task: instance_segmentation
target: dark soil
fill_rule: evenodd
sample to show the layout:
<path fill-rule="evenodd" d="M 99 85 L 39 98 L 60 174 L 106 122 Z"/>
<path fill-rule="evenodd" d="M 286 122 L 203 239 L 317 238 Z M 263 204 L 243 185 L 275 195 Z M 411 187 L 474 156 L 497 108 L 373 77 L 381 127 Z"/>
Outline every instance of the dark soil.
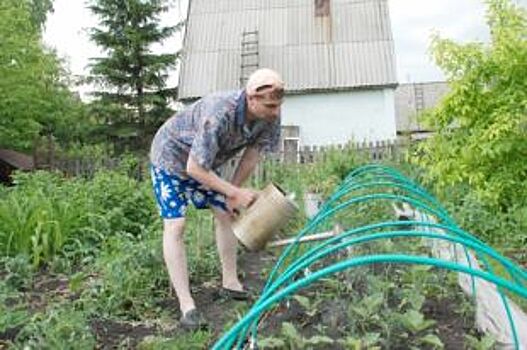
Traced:
<path fill-rule="evenodd" d="M 423 312 L 427 319 L 434 319 L 437 323 L 438 335 L 445 347 L 445 350 L 450 350 L 464 349 L 465 336 L 474 326 L 474 322 L 469 322 L 457 312 L 456 307 L 460 304 L 455 300 L 446 298 L 441 300 L 426 300 L 423 306 Z"/>
<path fill-rule="evenodd" d="M 97 319 L 92 320 L 90 325 L 92 330 L 96 337 L 97 343 L 96 349 L 134 348 L 147 336 L 157 334 L 157 330 L 155 326 L 147 326 L 139 324 L 135 325 L 130 323 L 119 322 L 111 320 Z"/>
<path fill-rule="evenodd" d="M 142 325 L 137 323 L 118 322 L 113 320 L 95 319 L 91 321 L 91 328 L 96 337 L 98 349 L 134 348 L 146 337 L 154 335 L 173 336 L 187 331 L 179 327 L 180 314 L 177 300 L 175 296 L 160 301 L 156 304 L 173 315 L 174 323 L 173 329 L 160 331 L 159 327 Z M 220 281 L 214 281 L 196 284 L 192 284 L 192 293 L 197 306 L 205 315 L 215 339 L 222 335 L 226 323 L 232 320 L 232 315 L 227 312 L 233 309 L 237 303 L 248 303 L 224 299 L 219 295 Z M 265 266 L 273 265 L 272 256 L 262 252 L 257 253 L 249 252 L 244 252 L 240 255 L 239 264 L 243 281 L 246 287 L 256 295 L 264 285 L 264 275 L 262 271 Z"/>
<path fill-rule="evenodd" d="M 266 316 L 261 328 L 261 335 L 279 335 L 283 322 L 293 323 L 299 332 L 306 338 L 320 333 L 320 325 L 324 326 L 327 336 L 337 338 L 343 336 L 338 331 L 346 328 L 346 299 L 324 300 L 318 307 L 318 312 L 307 316 L 305 311 L 293 298 L 287 302 L 283 302 Z M 185 331 L 179 327 L 180 314 L 176 296 L 160 300 L 158 306 L 172 315 L 174 322 L 171 329 L 161 329 L 157 323 L 128 322 L 99 318 L 90 319 L 90 326 L 97 342 L 96 349 L 134 348 L 148 336 L 157 336 L 174 337 Z M 445 345 L 445 349 L 464 349 L 464 335 L 474 328 L 472 323 L 468 324 L 466 318 L 456 312 L 457 300 L 426 300 L 423 310 L 426 317 L 437 321 L 438 335 Z M 233 321 L 233 311 L 241 302 L 221 298 L 218 293 L 220 285 L 218 276 L 218 280 L 192 284 L 193 294 L 197 305 L 204 313 L 210 324 L 214 340 L 220 338 L 226 324 Z M 58 298 L 74 299 L 78 297 L 68 289 L 68 280 L 64 277 L 52 277 L 43 275 L 33 283 L 32 288 L 25 293 L 25 298 L 31 311 L 43 311 L 52 300 Z M 263 286 L 270 270 L 276 259 L 267 253 L 243 252 L 240 256 L 239 264 L 244 284 L 257 294 Z M 0 349 L 5 349 L 9 341 L 13 341 L 23 326 L 19 326 L 0 332 Z M 300 293 L 309 299 L 317 290 L 312 287 Z M 335 343 L 330 346 L 316 348 L 341 349 L 341 345 Z"/>

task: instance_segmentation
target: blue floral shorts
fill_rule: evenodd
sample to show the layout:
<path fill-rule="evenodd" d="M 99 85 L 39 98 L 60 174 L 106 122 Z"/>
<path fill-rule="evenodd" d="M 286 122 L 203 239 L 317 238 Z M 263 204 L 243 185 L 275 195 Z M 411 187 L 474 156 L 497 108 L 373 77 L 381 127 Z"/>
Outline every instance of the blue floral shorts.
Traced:
<path fill-rule="evenodd" d="M 151 165 L 151 176 L 155 195 L 161 217 L 167 219 L 180 218 L 184 217 L 190 200 L 197 209 L 203 209 L 215 207 L 226 211 L 225 196 L 217 192 L 207 188 L 195 180 L 191 178 L 184 179 L 176 175 L 168 174 L 164 170 Z"/>

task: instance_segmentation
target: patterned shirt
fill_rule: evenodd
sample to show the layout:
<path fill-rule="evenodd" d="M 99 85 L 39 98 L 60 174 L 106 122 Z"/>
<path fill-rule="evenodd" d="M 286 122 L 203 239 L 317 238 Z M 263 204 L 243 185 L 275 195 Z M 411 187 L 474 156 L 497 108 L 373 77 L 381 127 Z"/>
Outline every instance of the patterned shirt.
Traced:
<path fill-rule="evenodd" d="M 186 176 L 186 167 L 189 154 L 193 157 L 199 165 L 208 170 L 216 169 L 238 153 L 242 149 L 247 146 L 255 147 L 260 153 L 277 151 L 280 135 L 280 117 L 273 122 L 258 119 L 250 123 L 245 120 L 246 108 L 246 95 L 244 89 L 208 95 L 195 102 L 182 112 L 168 119 L 157 132 L 153 140 L 150 153 L 150 160 L 153 165 L 162 169 L 168 173 Z"/>

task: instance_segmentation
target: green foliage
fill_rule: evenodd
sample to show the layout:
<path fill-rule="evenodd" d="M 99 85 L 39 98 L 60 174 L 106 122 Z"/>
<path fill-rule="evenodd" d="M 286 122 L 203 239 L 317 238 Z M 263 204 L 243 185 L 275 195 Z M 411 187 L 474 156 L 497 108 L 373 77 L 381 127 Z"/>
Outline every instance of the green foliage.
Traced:
<path fill-rule="evenodd" d="M 21 299 L 20 294 L 16 289 L 17 285 L 13 285 L 13 279 L 19 280 L 28 276 L 24 274 L 14 277 L 17 271 L 13 271 L 10 266 L 5 266 L 9 272 L 7 277 L 0 282 L 0 334 L 4 333 L 10 329 L 15 329 L 22 326 L 30 319 L 30 315 L 25 305 L 21 305 L 17 302 Z M 11 261 L 3 257 L 2 262 L 8 265 Z M 26 283 L 20 283 L 21 285 Z"/>
<path fill-rule="evenodd" d="M 172 113 L 168 105 L 171 98 L 175 97 L 175 89 L 169 89 L 165 87 L 169 69 L 174 68 L 178 54 L 152 54 L 151 49 L 152 45 L 164 41 L 182 26 L 162 27 L 160 23 L 160 14 L 168 10 L 167 0 L 91 0 L 88 7 L 99 19 L 99 27 L 91 29 L 91 39 L 107 53 L 106 57 L 93 58 L 90 81 L 97 83 L 103 88 L 94 94 L 100 99 L 93 103 L 93 107 L 97 112 L 99 123 L 105 126 L 105 133 L 113 140 L 133 140 L 131 147 L 140 148 L 146 146 L 140 143 L 148 136 Z"/>
<path fill-rule="evenodd" d="M 72 130 L 73 120 L 80 118 L 82 111 L 81 102 L 71 94 L 67 88 L 65 79 L 66 73 L 61 69 L 60 64 L 55 54 L 42 47 L 40 27 L 51 2 L 40 0 L 27 1 L 5 0 L 0 3 L 0 35 L 1 39 L 0 44 L 0 95 L 0 147 L 4 147 L 27 150 L 31 149 L 34 141 L 40 133 L 49 134 L 54 134 L 59 137 L 73 138 L 77 135 Z"/>
<path fill-rule="evenodd" d="M 400 320 L 401 318 L 401 323 L 405 329 L 413 334 L 421 332 L 433 326 L 436 322 L 433 320 L 426 320 L 423 314 L 415 310 L 410 310 L 401 315 Z"/>
<path fill-rule="evenodd" d="M 102 255 L 97 261 L 96 271 L 99 271 L 100 277 L 86 292 L 85 296 L 97 300 L 96 307 L 99 315 L 106 315 L 112 317 L 119 317 L 131 319 L 141 319 L 148 318 L 152 312 L 158 311 L 154 304 L 155 300 L 166 296 L 169 289 L 168 277 L 164 270 L 164 264 L 162 258 L 162 250 L 159 232 L 153 231 L 149 234 L 139 238 L 129 237 L 125 239 L 121 237 L 114 237 L 108 241 L 104 247 Z"/>
<path fill-rule="evenodd" d="M 271 337 L 263 338 L 258 345 L 264 349 L 315 349 L 322 346 L 333 344 L 334 340 L 326 336 L 320 335 L 315 335 L 311 337 L 305 337 L 300 334 L 292 323 L 284 322 L 282 325 L 281 334 L 283 338 Z"/>
<path fill-rule="evenodd" d="M 85 315 L 82 311 L 76 310 L 72 307 L 50 309 L 44 314 L 37 314 L 33 317 L 32 321 L 25 326 L 17 337 L 17 341 L 24 343 L 26 348 L 53 349 L 91 349 L 95 347 L 95 338 L 91 331 Z"/>
<path fill-rule="evenodd" d="M 477 337 L 470 335 L 466 335 L 465 337 L 466 341 L 466 345 L 465 348 L 467 349 L 480 350 L 488 350 L 495 349 L 496 341 L 493 337 L 487 335 L 479 339 Z"/>
<path fill-rule="evenodd" d="M 2 273 L 4 274 L 3 279 L 3 283 L 10 288 L 17 289 L 21 290 L 29 288 L 32 281 L 33 273 L 30 262 L 28 257 L 23 255 L 18 255 L 14 257 L 9 257 L 5 256 L 1 258 L 0 262 L 0 266 L 3 266 Z"/>
<path fill-rule="evenodd" d="M 93 254 L 92 249 L 108 237 L 126 233 L 137 237 L 154 219 L 154 204 L 150 188 L 147 182 L 141 184 L 125 175 L 114 172 L 99 172 L 92 181 L 81 179 L 66 179 L 55 173 L 43 172 L 21 173 L 15 176 L 16 186 L 4 191 L 0 203 L 0 251 L 6 255 L 23 254 L 30 257 L 35 266 L 48 262 L 58 253 L 63 253 L 74 259 L 79 252 Z"/>
<path fill-rule="evenodd" d="M 377 345 L 380 339 L 380 333 L 369 333 L 360 339 L 354 337 L 348 336 L 343 339 L 339 339 L 339 343 L 344 345 L 346 349 L 359 350 L 365 349 L 372 350 L 377 350 L 382 349 Z"/>
<path fill-rule="evenodd" d="M 188 266 L 192 280 L 200 280 L 209 278 L 214 276 L 218 276 L 219 272 L 219 259 L 216 252 L 216 246 L 212 214 L 205 210 L 200 210 L 190 207 L 186 214 L 185 243 L 187 251 Z"/>
<path fill-rule="evenodd" d="M 48 13 L 53 11 L 53 0 L 25 0 L 28 2 L 32 19 L 32 21 L 38 28 L 42 29 L 46 21 Z"/>
<path fill-rule="evenodd" d="M 161 222 L 156 217 L 150 181 L 136 182 L 125 175 L 138 161 L 128 157 L 117 172 L 99 172 L 93 180 L 64 178 L 52 173 L 21 174 L 16 177 L 17 187 L 0 189 L 0 247 L 4 256 L 7 232 L 20 232 L 22 236 L 49 237 L 35 239 L 39 244 L 0 260 L 0 306 L 0 331 L 13 327 L 21 330 L 13 347 L 64 348 L 100 348 L 89 326 L 91 319 L 101 317 L 119 322 L 132 320 L 143 324 L 159 326 L 163 331 L 143 339 L 138 349 L 200 349 L 211 345 L 217 335 L 207 332 L 169 334 L 165 326 L 173 326 L 177 317 L 165 303 L 174 297 L 169 295 L 170 282 L 163 263 L 161 243 Z M 298 304 L 300 312 L 273 335 L 266 334 L 258 343 L 261 348 L 292 349 L 314 349 L 335 346 L 350 349 L 410 348 L 440 349 L 444 346 L 437 330 L 445 320 L 433 321 L 428 301 L 439 301 L 446 296 L 458 306 L 459 316 L 467 319 L 466 328 L 472 327 L 473 309 L 467 309 L 471 301 L 462 298 L 462 292 L 453 288 L 457 283 L 456 277 L 425 266 L 377 265 L 352 269 L 321 281 L 313 290 L 305 289 L 305 294 L 292 296 L 291 303 Z M 190 210 L 188 214 L 186 240 L 192 285 L 219 275 L 211 216 L 205 211 Z M 24 299 L 25 290 L 33 294 L 35 270 L 31 268 L 36 253 L 39 263 L 46 265 L 38 273 L 48 273 L 65 261 L 77 262 L 59 298 L 43 290 L 46 309 L 32 310 Z M 309 167 L 288 168 L 281 165 L 273 165 L 272 172 L 280 176 L 280 184 L 302 192 L 323 178 L 302 172 Z M 416 240 L 393 240 L 384 244 L 366 245 L 345 254 L 359 255 L 403 250 L 417 254 L 424 252 Z M 353 154 L 342 153 L 327 158 L 323 164 L 327 176 L 336 182 L 361 161 Z M 386 218 L 387 212 L 382 207 L 362 205 L 341 220 L 347 228 Z M 245 310 L 237 307 L 226 310 L 228 323 L 240 318 L 248 306 L 240 303 Z M 474 203 L 465 210 L 482 219 L 481 227 L 493 219 L 489 216 L 481 216 Z M 466 341 L 484 347 L 488 341 L 474 337 Z M 61 249 L 53 237 L 64 235 Z M 330 261 L 347 258 L 341 255 L 329 257 Z M 325 184 L 321 192 L 334 189 Z M 42 227 L 38 236 L 35 222 Z M 9 220 L 17 216 L 22 220 Z"/>
<path fill-rule="evenodd" d="M 146 339 L 136 346 L 138 350 L 200 350 L 204 348 L 206 343 L 210 343 L 212 336 L 211 332 L 201 331 L 190 332 L 182 335 L 174 339 L 157 337 Z"/>
<path fill-rule="evenodd" d="M 447 77 L 451 91 L 437 108 L 426 115 L 426 123 L 438 133 L 421 147 L 422 156 L 416 160 L 428 170 L 426 179 L 441 190 L 455 184 L 468 184 L 482 202 L 501 209 L 514 203 L 525 203 L 527 196 L 527 150 L 525 143 L 527 132 L 527 51 L 527 18 L 526 11 L 507 0 L 488 0 L 487 20 L 491 35 L 491 45 L 484 45 L 479 43 L 459 44 L 435 35 L 432 41 L 432 49 L 436 63 L 442 68 Z"/>
<path fill-rule="evenodd" d="M 502 249 L 516 249 L 523 250 L 527 241 L 527 208 L 524 203 L 518 202 L 503 210 L 498 211 L 482 202 L 474 193 L 467 194 L 466 186 L 454 186 L 449 192 L 449 198 L 443 202 L 448 211 L 452 213 L 459 225 L 469 232 L 474 234 L 484 241 L 492 246 L 499 247 Z"/>
<path fill-rule="evenodd" d="M 366 163 L 366 160 L 352 148 L 345 148 L 343 149 L 330 149 L 323 153 L 321 159 L 315 163 L 307 164 L 302 174 L 303 181 L 307 184 L 307 190 L 327 196 L 332 193 L 335 189 L 345 178 L 351 171 L 357 167 Z"/>
<path fill-rule="evenodd" d="M 319 313 L 318 307 L 321 301 L 319 300 L 314 301 L 314 302 L 308 298 L 300 295 L 294 295 L 293 297 L 302 307 L 307 315 L 311 317 L 315 315 L 318 311 Z"/>

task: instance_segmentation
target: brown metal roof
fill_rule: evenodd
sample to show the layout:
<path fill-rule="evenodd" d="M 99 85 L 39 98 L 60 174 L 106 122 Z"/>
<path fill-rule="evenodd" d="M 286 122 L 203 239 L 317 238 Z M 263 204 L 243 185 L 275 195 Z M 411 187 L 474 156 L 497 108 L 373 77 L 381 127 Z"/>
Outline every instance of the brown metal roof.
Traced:
<path fill-rule="evenodd" d="M 21 170 L 30 170 L 34 168 L 34 160 L 32 156 L 12 150 L 6 149 L 0 149 L 0 160 L 5 162 L 14 167 Z"/>
<path fill-rule="evenodd" d="M 317 16 L 316 3 L 312 0 L 192 0 L 189 11 L 183 53 L 178 96 L 182 99 L 193 99 L 214 91 L 238 88 L 241 75 L 241 63 L 242 32 L 249 31 L 258 31 L 258 66 L 274 68 L 280 72 L 286 83 L 288 93 L 315 90 L 328 90 L 386 86 L 395 86 L 396 80 L 394 47 L 387 0 L 332 0 L 328 16 Z"/>

